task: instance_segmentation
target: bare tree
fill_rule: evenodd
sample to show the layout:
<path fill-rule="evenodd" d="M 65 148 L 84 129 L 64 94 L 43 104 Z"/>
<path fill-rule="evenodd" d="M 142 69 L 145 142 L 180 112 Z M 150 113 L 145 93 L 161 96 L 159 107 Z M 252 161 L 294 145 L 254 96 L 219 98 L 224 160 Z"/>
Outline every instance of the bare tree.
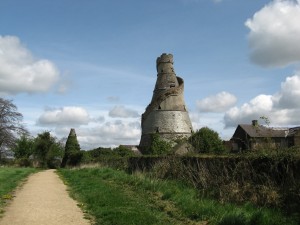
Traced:
<path fill-rule="evenodd" d="M 0 159 L 3 154 L 10 148 L 14 145 L 16 140 L 19 135 L 24 134 L 28 134 L 28 132 L 24 127 L 22 123 L 23 115 L 17 111 L 17 107 L 12 102 L 12 100 L 8 100 L 1 98 L 0 99 Z"/>

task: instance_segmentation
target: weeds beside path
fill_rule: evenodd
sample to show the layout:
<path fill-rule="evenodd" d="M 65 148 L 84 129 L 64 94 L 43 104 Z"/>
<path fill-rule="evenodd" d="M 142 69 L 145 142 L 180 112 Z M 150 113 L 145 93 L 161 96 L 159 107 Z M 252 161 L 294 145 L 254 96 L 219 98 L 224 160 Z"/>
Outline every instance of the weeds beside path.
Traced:
<path fill-rule="evenodd" d="M 238 206 L 230 204 L 222 204 L 213 200 L 201 198 L 195 189 L 190 188 L 177 182 L 150 179 L 141 174 L 129 175 L 122 171 L 118 171 L 107 168 L 95 168 L 93 169 L 77 169 L 71 170 L 65 169 L 59 171 L 64 180 L 70 187 L 72 196 L 81 202 L 86 210 L 95 218 L 96 224 L 101 225 L 141 225 L 139 224 L 147 225 L 190 224 L 205 225 L 203 224 L 222 225 L 283 225 L 293 225 L 297 223 L 290 219 L 286 218 L 277 211 L 254 207 L 248 204 L 242 206 Z"/>
<path fill-rule="evenodd" d="M 82 212 L 79 208 L 74 200 L 70 198 L 66 190 L 66 187 L 55 172 L 54 170 L 46 170 L 35 174 L 29 177 L 26 183 L 23 185 L 21 189 L 16 192 L 16 196 L 6 210 L 2 219 L 0 219 L 0 225 L 66 225 L 86 225 L 90 224 L 89 221 L 85 220 Z"/>

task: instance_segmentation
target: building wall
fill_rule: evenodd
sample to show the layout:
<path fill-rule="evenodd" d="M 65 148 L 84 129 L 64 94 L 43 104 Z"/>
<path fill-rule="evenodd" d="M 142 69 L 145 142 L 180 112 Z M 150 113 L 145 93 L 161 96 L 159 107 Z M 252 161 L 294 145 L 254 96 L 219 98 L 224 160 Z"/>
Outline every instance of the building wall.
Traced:
<path fill-rule="evenodd" d="M 294 145 L 296 146 L 300 146 L 300 130 L 299 130 L 295 133 L 294 138 Z"/>
<path fill-rule="evenodd" d="M 143 125 L 143 129 L 144 133 L 189 133 L 189 135 L 192 131 L 192 125 L 189 118 L 188 112 L 184 111 L 176 111 L 156 110 L 151 112 L 148 116 L 147 120 L 145 121 Z"/>

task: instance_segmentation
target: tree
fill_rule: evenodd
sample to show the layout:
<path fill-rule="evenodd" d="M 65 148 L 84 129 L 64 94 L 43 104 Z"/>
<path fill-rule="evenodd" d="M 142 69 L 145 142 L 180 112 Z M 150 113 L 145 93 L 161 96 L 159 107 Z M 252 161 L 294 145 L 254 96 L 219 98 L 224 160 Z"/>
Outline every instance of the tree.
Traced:
<path fill-rule="evenodd" d="M 189 141 L 193 146 L 195 148 L 196 152 L 203 153 L 212 153 L 212 152 L 216 153 L 220 153 L 224 151 L 225 149 L 223 145 L 222 141 L 219 136 L 218 133 L 211 129 L 207 127 L 203 127 L 194 133 L 193 134 L 189 139 Z"/>
<path fill-rule="evenodd" d="M 117 146 L 119 147 L 113 149 L 113 152 L 117 155 L 123 157 L 128 157 L 133 156 L 135 155 L 133 151 L 125 146 L 119 145 L 121 146 Z"/>
<path fill-rule="evenodd" d="M 93 160 L 94 159 L 105 156 L 113 156 L 115 155 L 114 151 L 110 148 L 99 147 L 97 148 L 86 152 L 90 155 L 90 156 Z"/>
<path fill-rule="evenodd" d="M 37 136 L 35 139 L 34 155 L 37 160 L 42 167 L 55 168 L 59 166 L 61 162 L 63 151 L 62 145 L 58 142 L 56 141 L 55 137 L 51 136 L 50 132 L 46 131 Z"/>
<path fill-rule="evenodd" d="M 18 159 L 24 158 L 28 159 L 34 152 L 34 142 L 33 138 L 31 138 L 25 135 L 23 135 L 17 140 L 16 141 L 15 145 L 12 149 L 15 158 Z"/>
<path fill-rule="evenodd" d="M 32 164 L 30 158 L 30 156 L 32 156 L 34 152 L 34 139 L 27 136 L 28 135 L 23 135 L 17 140 L 16 141 L 15 145 L 12 149 L 15 158 L 18 165 L 19 164 L 21 166 L 29 166 Z"/>
<path fill-rule="evenodd" d="M 9 149 L 13 147 L 18 136 L 22 134 L 27 134 L 28 132 L 21 123 L 23 118 L 22 114 L 17 111 L 17 107 L 12 102 L 12 100 L 8 100 L 1 98 L 0 99 L 0 160 L 2 154 Z"/>
<path fill-rule="evenodd" d="M 80 150 L 80 146 L 78 142 L 77 137 L 75 130 L 76 129 L 71 129 L 68 137 L 66 142 L 64 156 L 61 165 L 62 169 L 63 168 L 67 165 L 75 166 L 79 164 L 83 156 L 83 154 Z"/>

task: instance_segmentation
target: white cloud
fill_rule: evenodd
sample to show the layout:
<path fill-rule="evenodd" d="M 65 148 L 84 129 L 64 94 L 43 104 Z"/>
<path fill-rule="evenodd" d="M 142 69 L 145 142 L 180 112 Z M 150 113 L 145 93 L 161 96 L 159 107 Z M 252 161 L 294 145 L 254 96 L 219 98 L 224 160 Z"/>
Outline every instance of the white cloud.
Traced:
<path fill-rule="evenodd" d="M 199 111 L 204 112 L 224 112 L 234 105 L 235 104 L 237 100 L 235 96 L 227 92 L 224 92 L 224 91 L 212 96 L 210 96 L 201 100 L 198 100 L 196 104 Z"/>
<path fill-rule="evenodd" d="M 64 126 L 69 125 L 67 126 L 75 127 L 81 125 L 88 124 L 91 120 L 90 116 L 86 110 L 80 107 L 62 107 L 64 108 L 56 109 L 49 109 L 44 112 L 39 118 L 38 120 L 38 124 L 44 126 Z"/>
<path fill-rule="evenodd" d="M 113 119 L 108 117 L 108 111 L 101 111 L 93 109 L 87 110 L 81 107 L 64 107 L 60 108 L 52 108 L 46 109 L 38 119 L 37 123 L 32 125 L 36 127 L 37 125 L 52 131 L 54 136 L 55 136 L 59 139 L 67 137 L 71 128 L 75 128 L 79 143 L 82 149 L 88 150 L 99 147 L 115 147 L 124 144 L 138 145 L 141 135 L 140 118 L 131 118 Z"/>
<path fill-rule="evenodd" d="M 236 107 L 234 107 L 230 109 L 226 112 L 224 117 L 225 127 L 234 127 L 238 124 L 249 123 L 254 119 L 258 119 L 261 116 L 269 116 L 269 112 L 271 112 L 273 104 L 271 95 L 259 95 L 253 99 L 248 103 L 243 104 L 240 108 Z"/>
<path fill-rule="evenodd" d="M 225 127 L 234 127 L 238 124 L 245 123 L 249 124 L 254 119 L 258 119 L 262 116 L 267 116 L 273 126 L 279 126 L 300 125 L 300 119 L 299 115 L 300 111 L 300 105 L 299 101 L 300 97 L 300 74 L 296 73 L 295 75 L 286 78 L 285 82 L 282 82 L 280 91 L 279 91 L 273 95 L 260 95 L 254 98 L 248 103 L 243 104 L 241 107 L 234 107 L 229 110 L 225 113 L 224 118 Z"/>
<path fill-rule="evenodd" d="M 119 106 L 116 106 L 112 109 L 109 111 L 109 116 L 115 118 L 117 117 L 122 118 L 133 118 L 140 117 L 139 113 L 136 111 L 125 107 L 121 105 L 117 105 Z"/>
<path fill-rule="evenodd" d="M 52 62 L 48 60 L 42 59 L 38 60 L 33 57 L 28 49 L 22 45 L 20 41 L 17 37 L 13 36 L 0 36 L 0 94 L 4 95 L 11 94 L 16 94 L 22 92 L 32 93 L 37 92 L 45 92 L 49 90 L 60 78 L 60 74 L 58 70 Z"/>
<path fill-rule="evenodd" d="M 200 128 L 201 128 L 200 123 L 200 114 L 197 112 L 193 112 L 191 111 L 190 110 L 189 115 L 192 125 L 194 131 Z"/>
<path fill-rule="evenodd" d="M 116 120 L 116 121 L 107 122 L 101 125 L 96 126 L 88 128 L 79 128 L 77 134 L 80 144 L 83 148 L 87 150 L 99 147 L 115 147 L 124 144 L 138 145 L 140 138 L 141 134 L 140 123 L 132 121 L 134 122 Z"/>
<path fill-rule="evenodd" d="M 300 37 L 300 28 L 299 24 L 300 18 L 300 1 L 286 0 L 275 0 L 254 14 L 253 18 L 247 20 L 245 24 L 250 30 L 248 37 L 250 49 L 251 49 L 251 60 L 259 65 L 269 67 L 281 67 L 300 62 L 300 47 L 299 43 Z"/>
<path fill-rule="evenodd" d="M 280 92 L 275 95 L 274 95 L 273 99 L 276 108 L 281 108 L 279 109 L 288 108 L 286 109 L 300 108 L 300 73 L 298 73 L 293 76 L 289 77 L 286 78 L 286 81 L 281 84 L 281 88 Z"/>

